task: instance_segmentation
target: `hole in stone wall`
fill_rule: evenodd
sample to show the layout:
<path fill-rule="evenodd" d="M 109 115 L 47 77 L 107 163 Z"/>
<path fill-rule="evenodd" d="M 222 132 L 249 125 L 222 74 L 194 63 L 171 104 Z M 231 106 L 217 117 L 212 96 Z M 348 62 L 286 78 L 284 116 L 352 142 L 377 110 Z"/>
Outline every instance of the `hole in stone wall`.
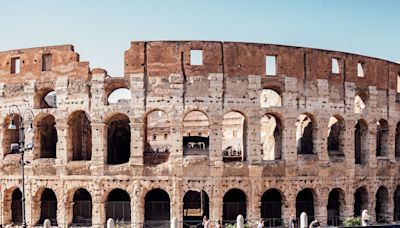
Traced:
<path fill-rule="evenodd" d="M 247 212 L 246 209 L 247 204 L 246 203 L 246 197 L 245 193 L 241 190 L 237 189 L 231 189 L 224 195 L 223 200 L 223 223 L 230 222 L 234 220 L 236 220 L 237 216 L 240 214 L 246 219 Z"/>
<path fill-rule="evenodd" d="M 364 164 L 367 162 L 368 150 L 368 140 L 367 136 L 368 132 L 368 127 L 365 121 L 363 120 L 359 120 L 356 125 L 355 128 L 355 143 L 354 141 L 355 149 L 355 163 L 358 164 Z"/>
<path fill-rule="evenodd" d="M 400 219 L 400 188 L 398 185 L 394 194 L 393 201 L 394 199 L 394 213 L 393 220 L 395 221 L 399 221 Z"/>
<path fill-rule="evenodd" d="M 389 135 L 388 123 L 386 120 L 382 119 L 377 122 L 376 145 L 376 156 L 387 156 L 389 148 L 388 147 L 389 141 L 388 143 Z"/>
<path fill-rule="evenodd" d="M 210 133 L 208 117 L 203 113 L 199 111 L 190 111 L 185 117 L 183 121 L 183 147 L 185 155 L 193 155 L 208 154 L 209 144 L 209 131 Z"/>
<path fill-rule="evenodd" d="M 201 50 L 190 50 L 190 65 L 203 65 L 203 51 Z"/>
<path fill-rule="evenodd" d="M 310 116 L 306 114 L 301 114 L 298 119 L 296 123 L 297 126 L 296 130 L 296 134 L 297 150 L 298 154 L 314 154 L 313 141 L 313 133 L 314 129 L 313 122 Z"/>
<path fill-rule="evenodd" d="M 75 193 L 73 199 L 73 216 L 72 223 L 81 226 L 91 226 L 92 224 L 92 198 L 90 194 L 87 190 L 80 188 Z"/>
<path fill-rule="evenodd" d="M 17 225 L 21 225 L 22 223 L 22 193 L 19 188 L 18 188 L 14 190 L 12 194 L 11 210 L 12 218 L 12 222 Z"/>
<path fill-rule="evenodd" d="M 107 164 L 122 164 L 128 162 L 130 157 L 131 140 L 130 123 L 129 119 L 126 115 L 122 114 L 116 114 L 108 121 L 107 128 Z"/>
<path fill-rule="evenodd" d="M 354 194 L 354 216 L 360 216 L 362 211 L 363 210 L 368 208 L 368 194 L 365 188 L 361 187 L 359 188 L 358 188 Z"/>
<path fill-rule="evenodd" d="M 281 159 L 282 139 L 282 127 L 280 121 L 272 115 L 270 114 L 265 114 L 261 119 L 261 142 L 262 148 L 263 160 L 272 160 Z"/>
<path fill-rule="evenodd" d="M 194 226 L 199 223 L 197 222 L 202 220 L 205 215 L 209 218 L 209 198 L 206 192 L 204 191 L 198 192 L 200 191 L 194 191 L 190 190 L 184 195 L 183 202 L 183 219 L 185 224 Z"/>
<path fill-rule="evenodd" d="M 396 126 L 395 144 L 395 158 L 400 158 L 400 122 L 398 122 Z"/>
<path fill-rule="evenodd" d="M 345 197 L 343 192 L 341 189 L 335 188 L 330 193 L 328 198 L 327 213 L 327 224 L 331 226 L 339 226 L 342 222 L 342 216 L 345 204 Z"/>
<path fill-rule="evenodd" d="M 277 72 L 276 74 L 276 67 L 277 69 L 276 62 L 276 56 L 273 56 L 267 55 L 265 59 L 266 75 L 269 76 L 276 76 Z"/>
<path fill-rule="evenodd" d="M 72 153 L 72 160 L 91 160 L 92 136 L 91 125 L 86 113 L 83 111 L 77 111 L 72 114 L 68 122 L 69 128 L 69 135 L 70 140 L 69 145 L 70 149 L 70 153 Z"/>
<path fill-rule="evenodd" d="M 282 106 L 282 100 L 280 95 L 276 91 L 269 89 L 263 89 L 262 94 L 261 92 L 260 102 L 261 108 L 266 108 L 276 106 Z"/>
<path fill-rule="evenodd" d="M 154 165 L 162 163 L 167 161 L 172 147 L 173 141 L 170 136 L 171 134 L 170 123 L 169 118 L 166 112 L 160 110 L 156 110 L 149 113 L 146 118 L 146 135 L 145 158 L 145 163 Z"/>
<path fill-rule="evenodd" d="M 42 71 L 51 71 L 52 69 L 52 55 L 50 54 L 43 54 L 42 57 Z"/>
<path fill-rule="evenodd" d="M 111 218 L 115 221 L 119 221 L 122 223 L 130 223 L 131 221 L 131 199 L 128 193 L 125 191 L 121 189 L 114 189 L 109 193 L 108 198 L 106 204 L 106 221 L 110 218 Z"/>
<path fill-rule="evenodd" d="M 362 114 L 364 110 L 366 107 L 366 106 L 363 99 L 358 95 L 356 95 L 354 101 L 354 113 L 361 114 Z"/>
<path fill-rule="evenodd" d="M 357 76 L 362 78 L 363 76 L 364 78 L 364 63 L 358 62 L 357 65 Z"/>
<path fill-rule="evenodd" d="M 282 225 L 282 197 L 280 193 L 277 189 L 269 189 L 262 195 L 261 202 L 261 216 L 264 220 L 264 226 L 267 227 L 281 227 Z"/>
<path fill-rule="evenodd" d="M 222 125 L 222 131 L 223 135 L 222 138 L 223 160 L 226 161 L 241 161 L 245 159 L 244 152 L 244 139 L 245 119 L 241 113 L 232 111 L 224 115 Z"/>
<path fill-rule="evenodd" d="M 40 132 L 40 158 L 56 158 L 56 146 L 58 139 L 57 135 L 57 131 L 55 127 L 55 120 L 54 116 L 50 115 L 48 115 L 40 120 L 38 124 L 37 130 Z"/>
<path fill-rule="evenodd" d="M 20 72 L 20 58 L 18 57 L 14 58 L 11 58 L 11 68 L 10 70 L 11 74 L 19 74 Z"/>
<path fill-rule="evenodd" d="M 331 160 L 331 161 L 336 162 L 342 161 L 341 157 L 344 157 L 343 146 L 342 142 L 343 143 L 345 139 L 344 136 L 345 127 L 344 126 L 344 122 L 341 117 L 337 117 L 333 116 L 329 118 L 328 128 L 329 126 L 328 135 L 327 145 L 328 149 L 328 154 Z"/>
<path fill-rule="evenodd" d="M 34 103 L 35 108 L 56 108 L 57 106 L 57 99 L 56 92 L 51 88 L 44 88 L 39 90 L 38 90 L 35 95 L 35 105 Z"/>
<path fill-rule="evenodd" d="M 128 104 L 131 99 L 131 92 L 129 89 L 125 88 L 118 88 L 120 89 L 116 89 L 110 93 L 107 99 L 109 105 L 110 104 L 124 103 Z"/>
<path fill-rule="evenodd" d="M 314 198 L 312 190 L 308 188 L 302 190 L 297 194 L 296 199 L 296 217 L 299 218 L 300 218 L 300 214 L 305 211 L 308 217 L 308 221 L 313 221 L 314 217 Z"/>
<path fill-rule="evenodd" d="M 375 209 L 376 217 L 376 222 L 379 223 L 386 223 L 390 221 L 389 206 L 390 205 L 388 191 L 386 187 L 381 186 L 378 190 L 376 194 L 376 205 Z"/>
<path fill-rule="evenodd" d="M 170 198 L 167 192 L 161 189 L 152 189 L 146 194 L 145 199 L 145 213 L 144 211 L 145 227 L 163 227 L 163 225 L 170 225 Z"/>
<path fill-rule="evenodd" d="M 339 59 L 335 58 L 332 58 L 331 61 L 331 72 L 334 74 L 339 74 L 340 72 Z"/>
<path fill-rule="evenodd" d="M 50 220 L 52 225 L 57 225 L 57 199 L 55 194 L 52 189 L 45 188 L 41 196 L 40 209 L 40 215 L 39 224 L 43 224 L 45 219 L 49 219 Z"/>

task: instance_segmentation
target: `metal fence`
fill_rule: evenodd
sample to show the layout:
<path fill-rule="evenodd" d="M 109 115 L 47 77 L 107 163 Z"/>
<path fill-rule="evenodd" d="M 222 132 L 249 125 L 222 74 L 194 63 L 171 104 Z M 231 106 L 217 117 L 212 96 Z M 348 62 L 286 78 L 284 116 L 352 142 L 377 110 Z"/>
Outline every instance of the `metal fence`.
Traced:
<path fill-rule="evenodd" d="M 128 201 L 109 201 L 111 202 L 106 202 L 106 219 L 111 218 L 115 221 L 119 221 L 119 224 L 130 223 L 131 221 L 131 203 Z"/>

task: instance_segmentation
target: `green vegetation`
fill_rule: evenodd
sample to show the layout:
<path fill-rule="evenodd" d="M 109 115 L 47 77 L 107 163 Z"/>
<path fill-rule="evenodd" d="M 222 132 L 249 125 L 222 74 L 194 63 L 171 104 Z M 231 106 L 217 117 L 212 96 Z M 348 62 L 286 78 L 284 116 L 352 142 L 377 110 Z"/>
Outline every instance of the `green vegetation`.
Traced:
<path fill-rule="evenodd" d="M 357 217 L 352 217 L 346 218 L 344 222 L 343 221 L 343 225 L 347 227 L 352 226 L 357 226 L 361 225 L 361 217 L 359 216 Z"/>

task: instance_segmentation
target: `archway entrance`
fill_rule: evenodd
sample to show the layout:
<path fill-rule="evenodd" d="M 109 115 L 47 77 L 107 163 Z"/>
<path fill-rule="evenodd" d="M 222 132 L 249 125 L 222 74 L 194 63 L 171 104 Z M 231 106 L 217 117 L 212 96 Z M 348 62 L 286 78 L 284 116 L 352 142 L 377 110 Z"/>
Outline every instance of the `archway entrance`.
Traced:
<path fill-rule="evenodd" d="M 241 214 L 245 219 L 246 217 L 246 196 L 244 192 L 238 189 L 232 189 L 227 192 L 223 198 L 223 223 L 231 223 L 235 222 L 238 215 Z"/>
<path fill-rule="evenodd" d="M 304 212 L 306 212 L 308 216 L 308 221 L 310 222 L 314 220 L 314 198 L 313 193 L 311 189 L 306 188 L 299 192 L 296 198 L 296 217 L 299 218 L 301 213 Z"/>
<path fill-rule="evenodd" d="M 45 190 L 44 188 L 41 198 L 41 202 L 40 206 L 41 212 L 39 222 L 39 224 L 43 224 L 43 223 L 45 219 L 49 219 L 50 220 L 52 225 L 57 225 L 57 199 L 55 193 L 50 189 L 46 188 Z"/>
<path fill-rule="evenodd" d="M 279 191 L 275 189 L 270 189 L 264 193 L 261 199 L 261 216 L 264 220 L 264 223 L 265 227 L 275 227 L 282 226 L 282 197 Z"/>
<path fill-rule="evenodd" d="M 125 191 L 121 189 L 114 189 L 109 193 L 106 205 L 106 222 L 108 218 L 112 218 L 113 220 L 118 222 L 118 224 L 125 223 L 129 224 L 131 221 L 131 200 L 129 194 Z"/>
<path fill-rule="evenodd" d="M 92 198 L 90 194 L 87 190 L 81 188 L 76 191 L 73 198 L 73 218 L 72 222 L 74 226 L 91 226 L 92 224 Z"/>
<path fill-rule="evenodd" d="M 368 195 L 366 190 L 362 187 L 361 187 L 357 189 L 354 195 L 354 216 L 360 216 L 362 211 L 363 210 L 368 208 Z"/>
<path fill-rule="evenodd" d="M 148 228 L 155 227 L 169 227 L 170 223 L 170 199 L 168 193 L 161 189 L 153 189 L 146 194 L 145 201 L 145 212 L 144 216 L 145 218 L 144 227 Z"/>
<path fill-rule="evenodd" d="M 184 202 L 183 207 L 183 217 L 184 227 L 191 228 L 192 226 L 201 224 L 203 215 L 207 215 L 209 218 L 209 198 L 206 192 L 204 191 L 198 192 L 200 191 L 193 191 L 191 190 L 186 193 L 183 199 Z"/>

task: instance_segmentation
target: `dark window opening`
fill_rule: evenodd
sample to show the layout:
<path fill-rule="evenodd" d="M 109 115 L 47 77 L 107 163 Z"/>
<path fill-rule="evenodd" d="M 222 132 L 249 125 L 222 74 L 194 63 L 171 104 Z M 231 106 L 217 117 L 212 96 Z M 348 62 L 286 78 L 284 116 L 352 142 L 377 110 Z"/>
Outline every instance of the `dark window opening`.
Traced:
<path fill-rule="evenodd" d="M 52 55 L 50 54 L 43 54 L 42 57 L 42 71 L 51 71 L 52 67 Z"/>
<path fill-rule="evenodd" d="M 188 191 L 185 195 L 183 199 L 183 216 L 184 226 L 185 228 L 189 228 L 194 225 L 198 224 L 202 222 L 203 216 L 205 216 L 209 217 L 209 198 L 206 192 L 202 191 L 201 192 L 195 191 Z"/>
<path fill-rule="evenodd" d="M 344 142 L 344 134 L 345 128 L 344 130 L 343 122 L 340 118 L 332 117 L 331 117 L 328 124 L 329 130 L 328 141 L 327 139 L 328 153 L 329 157 L 332 162 L 339 162 L 344 161 L 344 155 L 342 142 Z"/>
<path fill-rule="evenodd" d="M 17 225 L 21 225 L 22 223 L 22 193 L 18 188 L 14 190 L 12 195 L 11 210 L 12 218 L 12 222 Z"/>
<path fill-rule="evenodd" d="M 18 57 L 16 58 L 12 58 L 11 61 L 11 74 L 19 74 L 20 72 L 20 58 Z"/>
<path fill-rule="evenodd" d="M 223 200 L 223 223 L 232 223 L 237 220 L 236 219 L 239 214 L 241 214 L 246 220 L 247 211 L 246 196 L 244 192 L 238 189 L 231 189 L 224 195 Z"/>
<path fill-rule="evenodd" d="M 297 121 L 297 131 L 296 135 L 297 141 L 297 150 L 298 154 L 314 154 L 313 147 L 313 134 L 314 128 L 312 119 L 307 115 L 303 114 L 301 115 L 300 115 Z"/>
<path fill-rule="evenodd" d="M 368 155 L 367 149 L 368 141 L 367 134 L 368 134 L 367 130 L 367 126 L 364 121 L 359 120 L 356 125 L 355 128 L 355 143 L 354 141 L 355 149 L 355 163 L 358 164 L 366 164 L 367 160 L 367 153 Z"/>
<path fill-rule="evenodd" d="M 388 124 L 386 120 L 381 119 L 377 124 L 376 144 L 376 156 L 387 156 L 388 154 L 388 141 L 389 135 Z"/>
<path fill-rule="evenodd" d="M 85 112 L 80 111 L 73 114 L 72 118 L 68 121 L 69 127 L 69 132 L 70 138 L 72 138 L 71 142 L 70 149 L 72 153 L 72 160 L 90 160 L 91 158 L 92 140 L 92 136 L 91 125 Z"/>
<path fill-rule="evenodd" d="M 398 186 L 395 191 L 393 201 L 394 199 L 394 215 L 393 220 L 395 221 L 399 221 L 400 219 L 400 187 Z"/>
<path fill-rule="evenodd" d="M 209 131 L 210 133 L 208 117 L 204 113 L 197 111 L 192 111 L 185 116 L 183 123 L 183 143 L 184 155 L 197 155 L 208 154 L 209 146 Z"/>
<path fill-rule="evenodd" d="M 170 223 L 170 198 L 167 192 L 163 190 L 159 189 L 153 189 L 146 194 L 145 199 L 145 208 L 144 219 L 145 227 L 159 227 L 168 226 Z"/>
<path fill-rule="evenodd" d="M 384 187 L 380 187 L 377 192 L 376 195 L 376 206 L 375 210 L 376 216 L 376 222 L 379 223 L 387 223 L 390 221 L 389 206 L 390 203 L 389 202 L 388 190 Z"/>
<path fill-rule="evenodd" d="M 362 187 L 361 187 L 357 189 L 354 195 L 354 216 L 361 216 L 362 210 L 367 209 L 368 207 L 368 195 L 366 190 Z"/>
<path fill-rule="evenodd" d="M 92 198 L 90 194 L 87 190 L 81 188 L 76 191 L 73 198 L 73 217 L 72 222 L 74 226 L 91 226 L 92 224 Z"/>
<path fill-rule="evenodd" d="M 40 215 L 39 224 L 43 224 L 45 219 L 49 219 L 51 222 L 52 226 L 56 226 L 57 224 L 57 199 L 55 193 L 50 189 L 46 188 L 43 192 L 41 198 L 40 208 L 41 212 Z"/>
<path fill-rule="evenodd" d="M 55 119 L 53 116 L 49 115 L 45 117 L 39 122 L 38 129 L 40 133 L 40 158 L 56 158 L 56 147 L 58 139 L 57 136 L 57 131 L 55 127 Z"/>
<path fill-rule="evenodd" d="M 314 220 L 314 197 L 312 191 L 309 189 L 303 189 L 303 190 L 299 192 L 296 198 L 296 217 L 299 218 L 300 218 L 301 213 L 304 212 L 307 214 L 309 223 Z"/>
<path fill-rule="evenodd" d="M 130 127 L 129 122 L 130 124 L 129 118 L 122 114 L 118 114 L 111 119 L 108 124 L 107 142 L 108 142 L 107 164 L 122 164 L 128 162 L 130 157 L 130 148 L 131 136 Z"/>
<path fill-rule="evenodd" d="M 282 226 L 283 222 L 282 215 L 282 197 L 279 191 L 275 189 L 270 189 L 264 193 L 261 199 L 261 216 L 264 220 L 264 226 L 267 227 L 278 227 Z"/>
<path fill-rule="evenodd" d="M 108 194 L 108 199 L 106 203 L 106 222 L 108 218 L 112 218 L 114 221 L 118 221 L 118 224 L 123 223 L 130 223 L 131 221 L 131 199 L 128 193 L 125 191 L 121 189 L 115 189 Z"/>
<path fill-rule="evenodd" d="M 400 157 L 400 122 L 398 122 L 396 128 L 395 143 L 395 158 L 399 159 Z"/>
<path fill-rule="evenodd" d="M 338 226 L 342 224 L 341 213 L 342 210 L 344 210 L 343 206 L 345 205 L 344 196 L 339 189 L 333 189 L 330 193 L 329 195 L 327 209 L 327 224 L 331 226 Z"/>

